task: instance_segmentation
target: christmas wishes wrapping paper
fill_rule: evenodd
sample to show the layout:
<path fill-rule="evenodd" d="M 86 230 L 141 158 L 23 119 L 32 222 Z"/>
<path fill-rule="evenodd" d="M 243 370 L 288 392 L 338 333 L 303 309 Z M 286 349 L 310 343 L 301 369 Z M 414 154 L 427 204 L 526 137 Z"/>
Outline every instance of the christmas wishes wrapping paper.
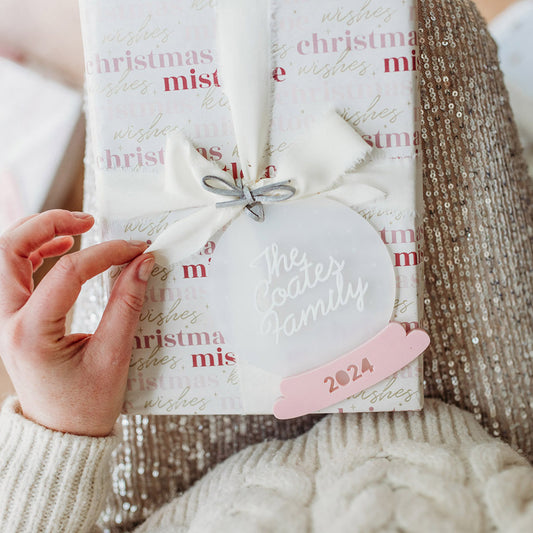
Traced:
<path fill-rule="evenodd" d="M 303 1 L 259 2 L 253 10 L 237 1 L 173 0 L 81 0 L 85 55 L 88 122 L 103 221 L 103 238 L 143 239 L 155 245 L 158 262 L 152 274 L 133 345 L 125 408 L 130 413 L 189 414 L 272 413 L 284 418 L 308 412 L 341 412 L 421 409 L 421 357 L 402 354 L 402 334 L 416 332 L 422 311 L 420 135 L 418 122 L 416 9 L 413 0 Z M 280 389 L 287 398 L 296 391 L 289 409 L 279 403 Z M 109 274 L 109 288 L 120 271 Z M 390 320 L 401 324 L 400 331 L 387 324 Z M 217 205 L 233 201 L 239 205 Z"/>

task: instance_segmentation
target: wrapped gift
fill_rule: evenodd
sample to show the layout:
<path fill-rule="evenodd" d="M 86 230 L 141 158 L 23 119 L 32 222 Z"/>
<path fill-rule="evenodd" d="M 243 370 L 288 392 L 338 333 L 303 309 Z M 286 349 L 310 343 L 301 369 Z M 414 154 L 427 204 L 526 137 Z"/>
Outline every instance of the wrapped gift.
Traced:
<path fill-rule="evenodd" d="M 0 185 L 2 192 L 0 199 L 0 233 L 19 218 L 61 205 L 68 192 L 74 177 L 80 169 L 84 142 L 84 122 L 81 116 L 82 98 L 79 92 L 11 60 L 0 57 L 0 99 L 3 104 L 0 110 Z"/>
<path fill-rule="evenodd" d="M 418 327 L 422 308 L 421 195 L 417 82 L 418 63 L 415 1 L 384 0 L 280 2 L 232 0 L 158 2 L 132 3 L 126 0 L 86 0 L 81 2 L 87 81 L 87 111 L 103 238 L 145 239 L 157 257 L 134 341 L 125 409 L 131 413 L 173 414 L 275 413 L 281 419 L 313 412 L 341 412 L 421 409 L 421 354 L 429 341 Z M 118 272 L 109 275 L 109 287 Z"/>

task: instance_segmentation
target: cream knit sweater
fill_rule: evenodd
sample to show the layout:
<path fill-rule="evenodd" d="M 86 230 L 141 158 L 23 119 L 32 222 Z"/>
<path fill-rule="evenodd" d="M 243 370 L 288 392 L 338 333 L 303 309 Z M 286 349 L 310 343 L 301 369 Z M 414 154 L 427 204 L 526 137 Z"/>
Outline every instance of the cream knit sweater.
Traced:
<path fill-rule="evenodd" d="M 533 467 L 508 446 L 488 436 L 470 414 L 435 400 L 427 400 L 423 412 L 333 415 L 325 418 L 307 433 L 293 440 L 267 442 L 247 448 L 219 465 L 184 494 L 162 508 L 137 529 L 136 533 L 221 532 L 425 532 L 471 533 L 496 531 L 533 533 Z M 0 416 L 0 529 L 1 533 L 82 532 L 97 531 L 95 525 L 108 488 L 110 455 L 117 439 L 81 437 L 52 431 L 24 419 L 14 398 L 5 403 Z"/>

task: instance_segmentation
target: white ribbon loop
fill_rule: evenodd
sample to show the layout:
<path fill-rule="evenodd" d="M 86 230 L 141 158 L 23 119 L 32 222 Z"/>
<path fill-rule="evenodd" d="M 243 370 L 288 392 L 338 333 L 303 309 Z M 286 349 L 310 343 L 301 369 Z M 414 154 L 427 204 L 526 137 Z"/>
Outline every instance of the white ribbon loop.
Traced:
<path fill-rule="evenodd" d="M 258 180 L 261 172 L 265 166 L 265 153 L 268 142 L 271 120 L 272 69 L 271 62 L 271 0 L 218 0 L 216 24 L 217 38 L 217 58 L 222 85 L 230 106 L 238 151 L 245 184 L 251 186 Z"/>
<path fill-rule="evenodd" d="M 167 138 L 164 176 L 143 173 L 102 171 L 98 177 L 99 206 L 105 216 L 127 218 L 171 210 L 199 208 L 194 214 L 180 219 L 161 233 L 147 251 L 155 253 L 157 262 L 163 265 L 181 261 L 198 250 L 216 233 L 243 211 L 259 222 L 264 219 L 263 203 L 297 200 L 324 193 L 352 206 L 387 196 L 383 192 L 367 184 L 358 184 L 349 179 L 343 181 L 344 174 L 365 159 L 371 148 L 353 128 L 333 110 L 324 114 L 302 138 L 288 147 L 277 165 L 275 178 L 259 179 L 265 167 L 265 155 L 271 116 L 271 67 L 270 0 L 219 0 L 217 18 L 217 57 L 223 87 L 229 101 L 244 181 L 234 182 L 233 177 L 200 155 L 183 133 L 174 133 Z M 337 187 L 348 185 L 352 194 L 333 196 Z M 227 202 L 216 202 L 216 194 L 235 197 Z"/>

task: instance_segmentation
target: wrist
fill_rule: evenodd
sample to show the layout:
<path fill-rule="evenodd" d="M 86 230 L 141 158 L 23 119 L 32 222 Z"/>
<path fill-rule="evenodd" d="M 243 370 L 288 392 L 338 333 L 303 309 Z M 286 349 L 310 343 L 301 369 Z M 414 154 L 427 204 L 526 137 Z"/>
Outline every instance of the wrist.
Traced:
<path fill-rule="evenodd" d="M 112 451 L 118 443 L 117 437 L 95 438 L 72 435 L 50 430 L 25 418 L 16 398 L 9 398 L 4 404 L 0 413 L 0 516 L 0 530 L 27 533 L 35 531 L 52 531 L 60 522 L 66 531 L 85 531 L 94 525 L 106 497 L 109 479 L 109 461 Z"/>
<path fill-rule="evenodd" d="M 15 405 L 18 414 L 30 422 L 50 431 L 79 437 L 100 438 L 106 438 L 114 436 L 113 430 L 117 417 L 105 416 L 105 420 L 100 419 L 91 412 L 86 412 L 81 409 L 73 409 L 68 401 L 64 403 L 70 407 L 64 410 L 63 406 L 53 407 L 35 407 L 32 402 L 31 404 L 18 400 Z"/>

